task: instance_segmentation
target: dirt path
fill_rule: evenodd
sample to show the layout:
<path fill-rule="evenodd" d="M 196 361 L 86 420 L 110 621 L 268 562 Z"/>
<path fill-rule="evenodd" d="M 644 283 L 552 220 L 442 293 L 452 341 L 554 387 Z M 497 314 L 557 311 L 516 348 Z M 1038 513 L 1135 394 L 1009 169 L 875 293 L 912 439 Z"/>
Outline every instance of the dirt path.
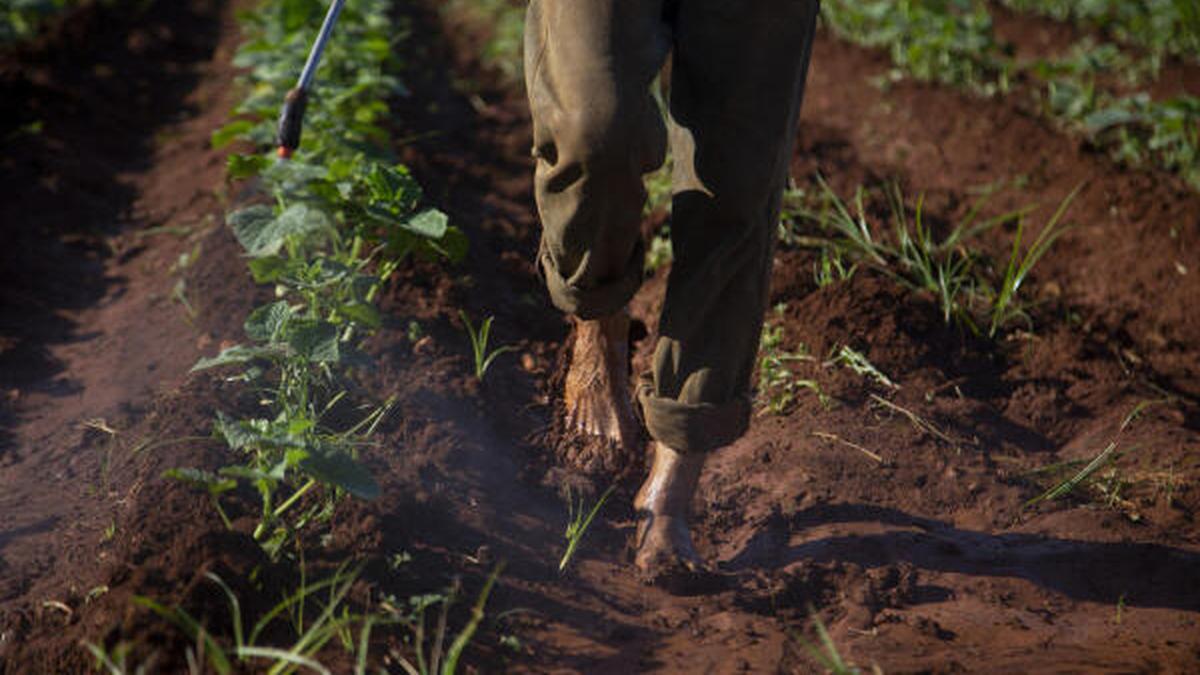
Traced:
<path fill-rule="evenodd" d="M 90 590 L 104 587 L 105 570 L 115 563 L 112 540 L 147 481 L 157 478 L 136 455 L 163 440 L 131 433 L 158 397 L 178 389 L 194 360 L 216 340 L 228 338 L 231 322 L 203 292 L 212 280 L 190 281 L 198 270 L 231 276 L 224 283 L 243 277 L 220 222 L 224 157 L 210 148 L 209 133 L 225 120 L 232 105 L 230 57 L 238 36 L 225 3 L 197 0 L 186 3 L 157 3 L 138 11 L 87 4 L 67 17 L 37 43 L 0 61 L 0 98 L 23 101 L 19 110 L 6 107 L 5 130 L 36 123 L 38 131 L 8 135 L 4 142 L 2 220 L 5 224 L 0 266 L 0 388 L 6 397 L 0 415 L 0 610 L 6 627 L 23 624 L 18 599 L 36 607 L 46 602 L 73 604 Z M 0 640 L 0 663 L 16 634 L 6 630 Z M 249 306 L 247 298 L 233 302 L 231 311 Z"/>
<path fill-rule="evenodd" d="M 847 660 L 891 672 L 1009 672 L 1054 667 L 1065 672 L 1185 672 L 1200 665 L 1197 509 L 1200 505 L 1200 325 L 1190 307 L 1200 269 L 1200 199 L 1158 174 L 1123 170 L 1004 101 L 977 101 L 937 88 L 903 83 L 883 92 L 869 82 L 887 67 L 880 57 L 819 36 L 793 173 L 802 182 L 819 169 L 838 190 L 895 178 L 912 194 L 925 192 L 931 221 L 942 227 L 966 210 L 973 186 L 1022 176 L 1023 187 L 996 198 L 995 211 L 1032 202 L 1051 205 L 1085 181 L 1073 215 L 1080 223 L 1039 267 L 1032 285 L 1043 300 L 1032 331 L 995 344 L 944 326 L 934 304 L 868 272 L 820 289 L 812 279 L 813 253 L 785 247 L 776 263 L 773 300 L 787 340 L 821 356 L 840 343 L 857 347 L 901 386 L 895 391 L 818 361 L 803 367 L 837 403 L 805 395 L 784 415 L 757 417 L 748 437 L 714 457 L 698 498 L 700 547 L 727 571 L 727 587 L 684 598 L 639 584 L 626 561 L 638 467 L 631 467 L 565 576 L 557 571 L 566 517 L 563 473 L 554 467 L 556 385 L 567 324 L 548 304 L 532 264 L 538 233 L 531 196 L 528 117 L 519 91 L 496 84 L 477 63 L 479 25 L 436 17 L 433 2 L 406 6 L 410 97 L 395 103 L 399 150 L 433 200 L 470 234 L 472 252 L 459 268 L 412 262 L 383 300 L 388 322 L 366 345 L 378 364 L 360 376 L 365 391 L 398 403 L 365 457 L 383 486 L 382 499 L 339 506 L 331 538 L 305 540 L 310 574 L 356 557 L 368 562 L 357 603 L 439 590 L 460 577 L 469 596 L 501 559 L 507 564 L 469 658 L 480 672 L 815 672 L 796 635 L 811 636 L 810 610 L 822 617 Z M 37 185 L 4 201 L 4 219 L 27 227 L 6 231 L 0 324 L 0 387 L 10 393 L 0 438 L 0 671 L 73 673 L 89 665 L 77 641 L 136 642 L 140 653 L 180 667 L 186 640 L 130 605 L 135 593 L 186 606 L 216 631 L 229 628 L 223 601 L 202 576 L 211 569 L 234 582 L 248 616 L 274 604 L 288 584 L 242 531 L 225 532 L 202 495 L 159 477 L 165 467 L 222 465 L 222 450 L 207 437 L 213 410 L 234 406 L 245 393 L 210 376 L 185 376 L 195 357 L 232 338 L 256 296 L 220 220 L 222 161 L 205 143 L 230 106 L 228 58 L 237 38 L 229 6 L 196 0 L 180 6 L 161 3 L 107 41 L 17 59 L 59 58 L 27 78 L 1 68 L 6 85 L 35 103 L 9 129 L 44 117 L 42 134 L 20 136 L 0 164 L 9 185 Z M 1023 507 L 1039 491 L 1027 472 L 1053 463 L 1095 456 L 1136 403 L 1163 398 L 1131 427 L 1110 484 L 1116 497 Z M 480 383 L 472 375 L 459 310 L 477 320 L 494 314 L 493 344 L 514 344 Z M 82 106 L 60 108 L 81 87 L 119 111 L 118 101 L 151 101 L 100 134 L 78 122 Z M 651 338 L 640 341 L 635 364 L 645 366 L 666 273 L 651 277 L 633 305 Z M 107 67 L 137 78 L 70 77 L 99 50 L 118 55 Z M 372 640 L 372 655 L 405 648 L 405 633 L 380 629 Z M 196 317 L 169 298 L 179 278 Z M 163 225 L 188 229 L 182 236 L 136 234 Z M 997 232 L 985 244 L 1001 254 L 1012 233 Z M 102 418 L 118 435 L 78 426 Z M 200 245 L 197 260 L 181 270 L 176 263 Z M 235 525 L 246 508 L 230 499 Z M 900 409 L 926 420 L 919 429 Z"/>

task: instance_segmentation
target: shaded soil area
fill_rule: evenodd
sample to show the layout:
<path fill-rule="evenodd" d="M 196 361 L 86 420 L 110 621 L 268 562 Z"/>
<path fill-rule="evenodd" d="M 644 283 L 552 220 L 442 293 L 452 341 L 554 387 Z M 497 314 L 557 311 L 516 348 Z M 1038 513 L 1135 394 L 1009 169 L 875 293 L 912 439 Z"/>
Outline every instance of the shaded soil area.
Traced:
<path fill-rule="evenodd" d="M 532 263 L 539 233 L 531 193 L 530 132 L 522 94 L 482 66 L 476 50 L 487 29 L 465 16 L 441 16 L 434 3 L 405 6 L 409 97 L 394 103 L 399 150 L 434 202 L 470 234 L 471 251 L 462 266 L 408 263 L 382 301 L 388 320 L 366 345 L 377 366 L 357 375 L 356 392 L 397 404 L 364 456 L 384 488 L 379 501 L 341 503 L 329 538 L 305 532 L 305 562 L 313 578 L 349 559 L 367 564 L 351 596 L 359 609 L 460 583 L 470 599 L 499 560 L 507 563 L 467 660 L 479 672 L 820 672 L 804 648 L 816 612 L 848 661 L 892 673 L 977 671 L 1184 672 L 1200 667 L 1200 526 L 1200 319 L 1192 307 L 1200 288 L 1200 198 L 1164 174 L 1124 169 L 1015 106 L 912 83 L 880 90 L 870 83 L 888 67 L 884 58 L 819 35 L 792 172 L 807 190 L 819 171 L 839 193 L 896 180 L 908 194 L 924 194 L 927 217 L 940 230 L 964 216 L 982 185 L 1018 180 L 987 204 L 994 214 L 1036 202 L 1035 225 L 1080 183 L 1069 218 L 1077 224 L 1038 266 L 1026 289 L 1036 298 L 1031 327 L 988 341 L 944 324 L 935 301 L 864 269 L 845 281 L 818 287 L 812 250 L 782 246 L 775 264 L 770 326 L 782 328 L 785 346 L 817 356 L 792 366 L 797 377 L 816 381 L 831 403 L 803 391 L 781 414 L 757 416 L 747 437 L 711 457 L 696 504 L 698 547 L 724 571 L 724 585 L 682 597 L 638 583 L 627 560 L 638 465 L 633 459 L 566 575 L 557 572 L 567 514 L 563 488 L 604 489 L 604 480 L 581 481 L 558 467 L 557 386 L 569 324 L 549 306 Z M 97 12 L 79 35 L 52 33 L 43 46 L 0 57 L 0 95 L 30 102 L 5 117 L 0 333 L 0 514 L 0 669 L 7 673 L 84 671 L 91 661 L 78 642 L 131 643 L 163 673 L 181 670 L 188 639 L 131 601 L 136 594 L 181 604 L 219 635 L 231 629 L 224 600 L 203 575 L 211 570 L 232 583 L 248 616 L 259 615 L 295 586 L 294 569 L 266 561 L 247 535 L 253 504 L 239 495 L 228 500 L 235 528 L 226 531 L 204 496 L 160 476 L 167 467 L 221 467 L 223 450 L 208 437 L 214 411 L 254 405 L 252 393 L 212 375 L 187 375 L 193 361 L 240 337 L 240 321 L 258 298 L 221 218 L 226 204 L 222 157 L 206 144 L 233 104 L 229 58 L 238 38 L 229 3 L 153 3 L 136 19 Z M 1114 441 L 1120 457 L 1067 499 L 1029 505 L 1049 484 L 1045 467 L 1093 457 Z M 459 312 L 495 317 L 492 343 L 515 345 L 477 382 Z M 669 267 L 651 274 L 632 306 L 647 335 L 636 343 L 635 368 L 646 367 Z M 899 386 L 888 387 L 824 360 L 840 344 L 857 349 Z M 371 662 L 398 672 L 392 652 L 408 653 L 406 632 L 393 626 L 372 633 Z M 1014 232 L 996 229 L 983 239 L 984 252 L 1000 260 Z M 348 656 L 331 646 L 327 655 L 334 672 L 350 671 Z M 76 72 L 82 63 L 100 63 L 121 76 Z M 1122 420 L 1142 402 L 1154 402 L 1121 433 Z M 450 614 L 453 627 L 467 620 L 466 599 Z"/>

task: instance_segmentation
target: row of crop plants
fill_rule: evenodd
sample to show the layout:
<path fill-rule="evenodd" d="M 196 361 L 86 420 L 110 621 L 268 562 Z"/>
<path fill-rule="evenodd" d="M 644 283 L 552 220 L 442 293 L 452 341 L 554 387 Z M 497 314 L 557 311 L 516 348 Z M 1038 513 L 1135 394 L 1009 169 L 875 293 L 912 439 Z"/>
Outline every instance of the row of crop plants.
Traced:
<path fill-rule="evenodd" d="M 412 633 L 408 654 L 388 654 L 409 672 L 451 673 L 480 622 L 493 574 L 458 636 L 445 635 L 446 615 L 453 596 L 423 596 L 419 602 L 390 598 L 372 608 L 349 608 L 344 601 L 361 568 L 347 564 L 325 580 L 306 579 L 300 533 L 316 534 L 305 541 L 319 541 L 340 498 L 375 498 L 380 488 L 356 456 L 391 409 L 391 401 L 372 401 L 352 384 L 354 372 L 372 361 L 360 348 L 363 338 L 383 324 L 376 300 L 391 275 L 409 255 L 455 261 L 464 255 L 467 241 L 439 210 L 424 207 L 420 187 L 389 151 L 391 141 L 385 125 L 389 99 L 405 92 L 396 75 L 400 51 L 391 0 L 359 0 L 345 6 L 318 73 L 315 95 L 308 108 L 302 150 L 292 160 L 277 160 L 272 152 L 275 114 L 302 66 L 326 6 L 317 0 L 269 1 L 239 15 L 245 40 L 233 62 L 245 70 L 241 86 L 247 95 L 234 111 L 236 120 L 212 134 L 215 147 L 243 140 L 264 152 L 229 155 L 230 180 L 254 180 L 256 196 L 226 217 L 256 282 L 272 288 L 271 300 L 253 310 L 244 322 L 246 340 L 196 364 L 193 370 L 214 372 L 254 393 L 254 408 L 217 411 L 213 435 L 228 447 L 230 461 L 217 470 L 180 466 L 167 474 L 206 491 L 226 527 L 235 527 L 227 512 L 229 501 L 256 510 L 251 535 L 273 562 L 296 566 L 297 587 L 263 617 L 246 617 L 226 580 L 208 575 L 228 600 L 232 635 L 214 636 L 182 607 L 164 605 L 149 597 L 137 602 L 179 627 L 197 647 L 186 658 L 221 674 L 252 666 L 275 673 L 305 670 L 329 672 L 316 658 L 338 644 L 351 655 L 357 673 L 366 672 L 372 629 L 395 624 Z M 114 673 L 130 672 L 133 644 L 88 645 L 99 665 Z M 424 639 L 425 612 L 438 607 L 439 632 Z M 269 643 L 263 636 L 294 635 L 289 644 Z"/>
<path fill-rule="evenodd" d="M 1200 11 L 1191 0 L 1133 3 L 1105 0 L 1065 3 L 1054 0 L 1007 0 L 1006 4 L 1020 10 L 1073 19 L 1117 37 L 1121 44 L 1084 39 L 1051 58 L 1020 61 L 996 35 L 989 5 L 981 0 L 827 0 L 822 7 L 824 22 L 840 37 L 857 44 L 886 50 L 895 66 L 892 77 L 909 77 L 961 87 L 985 96 L 1005 95 L 1018 90 L 1030 92 L 1037 100 L 1038 111 L 1109 152 L 1117 160 L 1134 166 L 1153 165 L 1177 174 L 1194 188 L 1200 190 L 1200 97 L 1186 93 L 1157 101 L 1142 89 L 1149 79 L 1156 78 L 1166 57 L 1179 57 L 1194 63 L 1200 56 Z M 1104 84 L 1111 80 L 1123 81 L 1122 92 Z"/>
<path fill-rule="evenodd" d="M 1071 21 L 1086 28 L 1097 29 L 1117 40 L 1144 49 L 1156 63 L 1161 64 L 1164 57 L 1171 56 L 1193 61 L 1200 61 L 1200 5 L 1193 0 L 1140 0 L 1134 3 L 1127 0 L 1001 0 L 1003 4 L 1017 11 L 1033 13 L 1063 21 Z"/>

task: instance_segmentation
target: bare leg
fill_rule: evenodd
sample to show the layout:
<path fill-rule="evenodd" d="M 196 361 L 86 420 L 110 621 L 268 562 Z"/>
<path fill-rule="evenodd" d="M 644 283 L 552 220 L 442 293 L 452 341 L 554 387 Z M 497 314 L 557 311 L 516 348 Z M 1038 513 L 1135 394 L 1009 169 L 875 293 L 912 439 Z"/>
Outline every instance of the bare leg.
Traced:
<path fill-rule="evenodd" d="M 706 458 L 704 453 L 681 454 L 660 443 L 655 443 L 652 470 L 635 497 L 634 506 L 640 517 L 637 538 L 636 566 L 654 582 L 661 577 L 682 572 L 687 573 L 706 572 L 705 565 L 694 548 L 688 525 L 689 510 Z"/>
<path fill-rule="evenodd" d="M 632 448 L 639 440 L 638 425 L 633 413 L 629 383 L 628 339 L 630 322 L 629 314 L 623 310 L 613 315 L 595 320 L 575 319 L 575 336 L 570 366 L 565 381 L 564 394 L 569 428 L 606 439 L 626 449 Z"/>

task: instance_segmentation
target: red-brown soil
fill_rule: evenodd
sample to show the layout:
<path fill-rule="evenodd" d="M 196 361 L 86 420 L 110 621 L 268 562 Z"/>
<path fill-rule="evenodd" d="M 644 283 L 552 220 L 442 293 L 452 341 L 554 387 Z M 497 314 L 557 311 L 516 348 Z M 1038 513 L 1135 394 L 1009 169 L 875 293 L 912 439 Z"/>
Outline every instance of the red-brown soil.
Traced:
<path fill-rule="evenodd" d="M 378 365 L 358 378 L 365 396 L 399 402 L 365 457 L 384 487 L 379 501 L 341 503 L 328 541 L 304 538 L 312 573 L 353 557 L 369 563 L 353 598 L 360 605 L 443 588 L 458 576 L 471 596 L 498 560 L 508 561 L 468 660 L 479 672 L 818 672 L 798 638 L 812 639 L 810 607 L 823 619 L 846 660 L 892 672 L 1189 672 L 1200 668 L 1200 490 L 1200 315 L 1200 198 L 1164 174 L 1126 169 L 1005 101 L 982 101 L 936 87 L 902 83 L 882 92 L 870 82 L 888 66 L 880 56 L 819 36 L 793 174 L 805 186 L 819 170 L 839 192 L 896 179 L 909 194 L 925 193 L 928 218 L 939 227 L 966 212 L 975 186 L 1023 177 L 988 206 L 995 213 L 1036 201 L 1035 224 L 1078 184 L 1085 184 L 1069 215 L 1077 224 L 1038 266 L 1028 289 L 1039 299 L 1032 328 L 992 342 L 944 325 L 934 303 L 868 271 L 822 289 L 813 282 L 811 252 L 783 247 L 775 265 L 773 303 L 782 303 L 785 339 L 823 357 L 835 344 L 855 347 L 901 386 L 894 391 L 818 361 L 797 368 L 835 398 L 830 408 L 803 394 L 785 415 L 757 417 L 747 438 L 713 456 L 696 504 L 699 548 L 726 570 L 726 586 L 680 597 L 638 583 L 626 558 L 638 468 L 632 466 L 566 575 L 556 572 L 566 517 L 553 420 L 566 322 L 550 307 L 532 265 L 538 230 L 530 189 L 529 130 L 520 91 L 496 83 L 474 56 L 481 29 L 464 17 L 444 23 L 427 5 L 404 13 L 414 23 L 405 79 L 415 95 L 395 103 L 398 149 L 436 203 L 470 234 L 473 249 L 459 268 L 412 262 L 383 299 L 390 320 L 367 344 Z M 227 205 L 222 156 L 206 144 L 234 102 L 230 56 L 238 38 L 229 3 L 157 2 L 135 19 L 91 7 L 33 47 L 0 58 L 0 97 L 28 104 L 4 111 L 0 340 L 0 668 L 5 673 L 82 672 L 91 662 L 78 643 L 132 640 L 166 672 L 181 670 L 186 639 L 130 602 L 138 594 L 182 604 L 217 631 L 228 630 L 226 608 L 202 574 L 212 569 L 233 582 L 249 614 L 271 605 L 295 580 L 257 554 L 234 502 L 235 532 L 226 532 L 203 496 L 160 476 L 170 466 L 221 466 L 221 447 L 207 438 L 213 410 L 239 407 L 247 394 L 211 375 L 187 375 L 191 362 L 239 336 L 241 319 L 258 298 L 220 216 Z M 1028 472 L 1057 462 L 1091 458 L 1115 437 L 1123 416 L 1145 400 L 1158 400 L 1123 435 L 1113 478 L 1125 481 L 1116 500 L 1081 498 L 1024 507 L 1043 487 Z M 474 380 L 458 311 L 496 318 L 492 340 L 520 348 L 500 358 L 481 384 Z M 635 366 L 644 368 L 667 271 L 658 271 L 637 297 L 633 310 L 650 335 L 638 343 Z M 405 636 L 380 628 L 371 644 L 380 665 Z M 999 258 L 1013 233 L 996 231 L 984 243 Z M 920 428 L 872 394 L 918 415 L 937 429 Z M 35 118 L 44 122 L 41 134 L 9 134 Z M 180 278 L 191 312 L 171 296 Z M 385 560 L 403 551 L 412 561 L 395 568 Z M 329 651 L 336 672 L 349 671 L 343 656 Z M 413 320 L 428 337 L 409 341 Z"/>

